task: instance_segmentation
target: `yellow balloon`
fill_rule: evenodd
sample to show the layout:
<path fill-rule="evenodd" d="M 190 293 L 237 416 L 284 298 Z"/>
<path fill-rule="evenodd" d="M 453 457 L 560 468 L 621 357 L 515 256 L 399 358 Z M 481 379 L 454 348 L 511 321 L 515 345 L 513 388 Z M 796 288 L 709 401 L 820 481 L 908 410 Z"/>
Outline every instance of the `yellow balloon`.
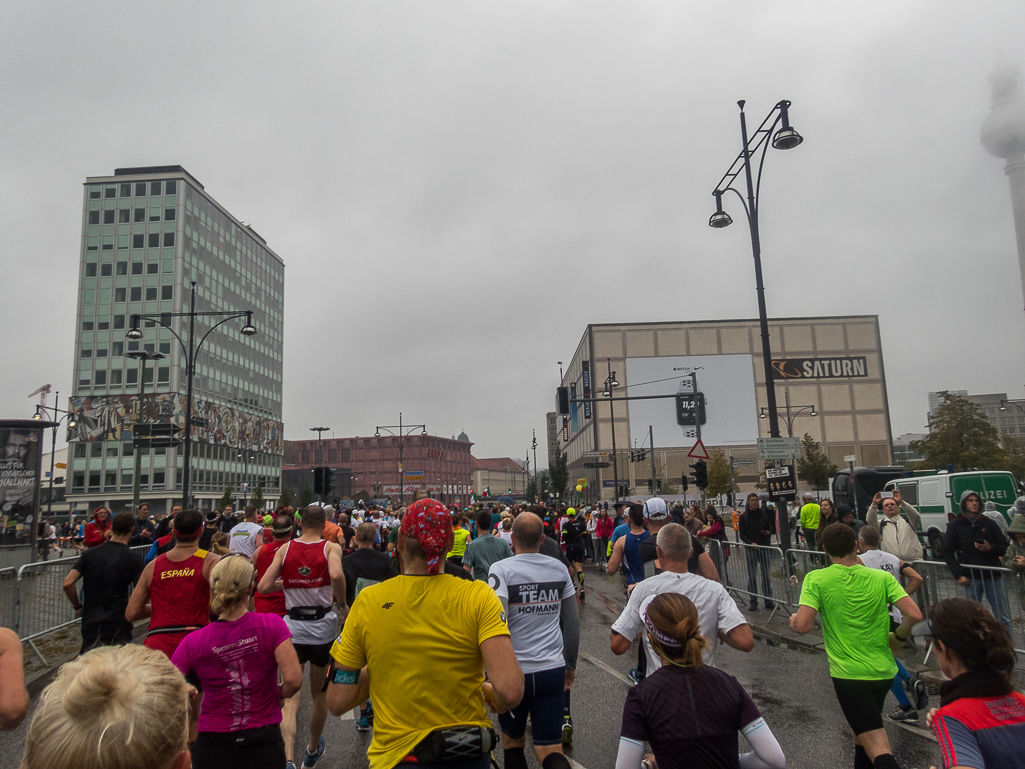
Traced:
<path fill-rule="evenodd" d="M 577 485 L 576 487 L 576 491 L 581 492 L 583 488 L 581 485 Z"/>

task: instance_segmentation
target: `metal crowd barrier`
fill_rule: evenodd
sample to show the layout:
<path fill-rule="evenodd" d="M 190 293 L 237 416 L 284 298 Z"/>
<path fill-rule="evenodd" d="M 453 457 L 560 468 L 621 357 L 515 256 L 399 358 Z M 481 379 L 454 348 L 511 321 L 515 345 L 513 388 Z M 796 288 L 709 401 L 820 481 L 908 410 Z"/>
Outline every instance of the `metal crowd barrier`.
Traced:
<path fill-rule="evenodd" d="M 912 567 L 923 577 L 923 585 L 918 592 L 921 596 L 921 604 L 926 626 L 933 607 L 944 598 L 965 597 L 981 602 L 1009 630 L 1015 650 L 1019 653 L 1018 667 L 1025 667 L 1025 579 L 1008 568 L 974 566 L 962 567 L 971 581 L 967 587 L 959 585 L 943 562 L 919 560 L 912 563 Z"/>
<path fill-rule="evenodd" d="M 790 580 L 783 551 L 777 547 L 752 545 L 732 542 L 725 543 L 717 540 L 707 540 L 705 546 L 720 575 L 720 582 L 732 593 L 747 596 L 750 603 L 761 601 L 772 604 L 772 613 L 781 608 L 789 614 L 792 604 L 790 593 Z"/>
<path fill-rule="evenodd" d="M 44 665 L 49 663 L 34 642 L 38 639 L 56 631 L 80 622 L 63 589 L 63 581 L 77 561 L 80 553 L 70 557 L 26 564 L 17 569 L 9 568 L 0 570 L 0 625 L 13 629 L 24 643 L 28 643 Z M 144 557 L 152 546 L 144 545 L 130 548 Z M 82 583 L 79 581 L 79 593 L 82 594 Z"/>

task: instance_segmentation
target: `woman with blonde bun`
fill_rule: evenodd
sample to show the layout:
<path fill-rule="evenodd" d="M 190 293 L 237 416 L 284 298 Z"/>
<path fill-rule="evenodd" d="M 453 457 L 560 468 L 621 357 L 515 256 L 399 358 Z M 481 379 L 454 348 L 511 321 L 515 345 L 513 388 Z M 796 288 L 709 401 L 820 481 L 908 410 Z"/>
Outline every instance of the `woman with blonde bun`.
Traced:
<path fill-rule="evenodd" d="M 280 769 L 286 765 L 285 748 L 280 726 L 282 718 L 280 702 L 293 696 L 301 687 L 302 673 L 289 631 L 282 617 L 276 614 L 250 612 L 248 607 L 254 580 L 254 565 L 243 555 L 228 555 L 216 564 L 211 575 L 211 612 L 218 620 L 188 635 L 177 648 L 171 661 L 203 694 L 198 716 L 198 736 L 192 746 L 192 766 L 196 769 Z"/>
<path fill-rule="evenodd" d="M 643 763 L 650 769 L 672 769 L 697 766 L 722 769 L 784 769 L 786 762 L 781 748 L 750 697 L 735 678 L 717 669 L 702 664 L 706 641 L 701 634 L 697 610 L 690 598 L 678 593 L 664 593 L 654 596 L 640 611 L 652 648 L 662 661 L 662 666 L 628 691 L 623 713 L 621 733 L 616 769 L 635 769 Z M 738 731 L 745 735 L 755 752 L 739 754 Z M 644 755 L 645 741 L 651 744 L 653 755 Z"/>
<path fill-rule="evenodd" d="M 97 648 L 62 666 L 55 681 L 45 689 L 28 730 L 22 766 L 26 769 L 188 769 L 190 761 L 187 745 L 189 707 L 186 681 L 163 653 L 140 645 Z"/>

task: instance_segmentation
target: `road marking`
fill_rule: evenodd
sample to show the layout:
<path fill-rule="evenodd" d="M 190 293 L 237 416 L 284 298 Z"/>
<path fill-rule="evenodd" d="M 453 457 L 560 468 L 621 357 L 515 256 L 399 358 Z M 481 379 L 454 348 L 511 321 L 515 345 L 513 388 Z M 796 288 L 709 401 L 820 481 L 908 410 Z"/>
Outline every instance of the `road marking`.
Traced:
<path fill-rule="evenodd" d="M 630 686 L 635 686 L 634 682 L 629 678 L 605 663 L 597 659 L 589 654 L 581 651 L 578 656 L 585 659 L 614 677 L 622 681 Z"/>
<path fill-rule="evenodd" d="M 588 769 L 578 762 L 577 762 L 568 756 L 566 756 L 572 769 Z"/>
<path fill-rule="evenodd" d="M 340 716 L 340 720 L 346 720 L 355 721 L 357 717 L 355 714 L 360 711 L 358 707 L 351 710 L 345 712 Z"/>

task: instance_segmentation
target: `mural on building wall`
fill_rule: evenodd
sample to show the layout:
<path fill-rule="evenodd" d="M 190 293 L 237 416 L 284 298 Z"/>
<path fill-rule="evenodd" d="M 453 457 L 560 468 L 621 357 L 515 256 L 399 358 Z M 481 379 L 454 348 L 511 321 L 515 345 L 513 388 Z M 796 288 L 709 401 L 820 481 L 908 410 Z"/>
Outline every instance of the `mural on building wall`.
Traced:
<path fill-rule="evenodd" d="M 133 439 L 132 427 L 138 422 L 149 423 L 175 424 L 181 431 L 185 420 L 185 396 L 174 393 L 157 393 L 144 395 L 141 401 L 139 395 L 73 397 L 69 399 L 68 409 L 77 425 L 68 431 L 68 441 L 129 441 Z M 196 441 L 280 455 L 283 450 L 283 426 L 281 422 L 247 414 L 234 408 L 199 399 L 194 399 L 192 437 Z"/>

